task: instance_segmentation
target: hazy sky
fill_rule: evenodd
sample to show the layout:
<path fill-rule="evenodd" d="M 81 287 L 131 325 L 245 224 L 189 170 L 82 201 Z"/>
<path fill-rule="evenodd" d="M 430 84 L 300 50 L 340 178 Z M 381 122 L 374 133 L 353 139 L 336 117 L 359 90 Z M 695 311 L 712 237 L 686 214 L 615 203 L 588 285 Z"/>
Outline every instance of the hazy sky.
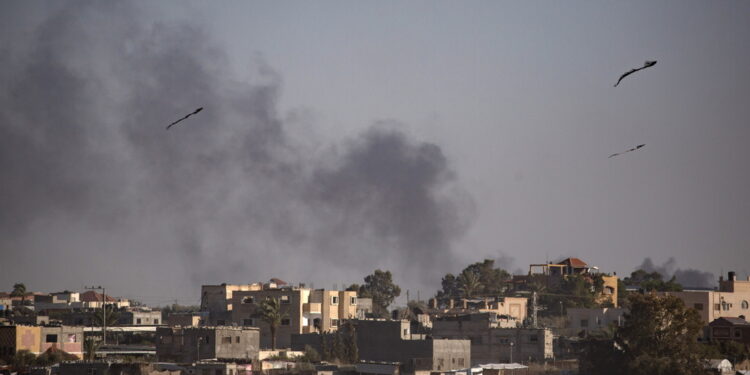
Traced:
<path fill-rule="evenodd" d="M 488 257 L 512 271 L 529 269 L 527 265 L 574 255 L 605 271 L 626 275 L 641 264 L 702 283 L 732 269 L 744 278 L 750 271 L 750 172 L 747 146 L 750 142 L 750 2 L 659 1 L 655 2 L 428 1 L 202 2 L 0 2 L 0 290 L 22 281 L 32 290 L 79 289 L 86 284 L 105 284 L 112 293 L 156 304 L 196 302 L 203 283 L 264 281 L 272 277 L 324 287 L 358 282 L 376 268 L 391 269 L 401 288 L 433 295 L 442 275 Z M 628 77 L 615 89 L 617 76 L 647 60 L 658 60 L 657 65 Z M 204 111 L 166 132 L 164 126 L 202 105 Z M 608 155 L 644 143 L 641 150 L 609 159 Z"/>

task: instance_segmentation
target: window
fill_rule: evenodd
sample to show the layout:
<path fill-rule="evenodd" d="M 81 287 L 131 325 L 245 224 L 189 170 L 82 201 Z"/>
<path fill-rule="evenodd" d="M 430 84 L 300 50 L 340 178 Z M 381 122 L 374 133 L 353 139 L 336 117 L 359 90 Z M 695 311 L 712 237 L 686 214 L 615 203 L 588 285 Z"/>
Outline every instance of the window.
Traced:
<path fill-rule="evenodd" d="M 243 319 L 243 325 L 246 326 L 254 326 L 254 319 L 250 318 L 251 319 Z"/>
<path fill-rule="evenodd" d="M 137 318 L 136 320 L 136 324 L 140 324 L 139 325 L 142 323 L 141 318 Z"/>
<path fill-rule="evenodd" d="M 748 301 L 744 300 L 741 303 L 741 307 L 743 310 L 747 310 L 749 308 L 749 304 Z"/>
<path fill-rule="evenodd" d="M 533 343 L 538 342 L 538 337 L 535 335 L 530 335 L 529 337 L 529 341 Z"/>
<path fill-rule="evenodd" d="M 721 309 L 721 304 L 714 304 L 714 310 L 716 311 L 720 311 Z"/>
<path fill-rule="evenodd" d="M 231 344 L 232 342 L 232 337 L 230 336 L 226 336 L 228 337 L 222 337 L 222 343 L 225 344 Z"/>
<path fill-rule="evenodd" d="M 337 327 L 339 322 L 339 320 L 337 319 L 331 319 L 331 326 L 333 327 Z"/>
<path fill-rule="evenodd" d="M 210 337 L 207 335 L 205 338 L 205 343 L 208 344 L 210 343 Z"/>
<path fill-rule="evenodd" d="M 288 295 L 282 295 L 280 298 L 280 302 L 283 304 L 288 304 L 290 303 L 290 299 Z"/>
<path fill-rule="evenodd" d="M 356 305 L 357 303 L 357 297 L 350 297 L 350 304 L 352 305 Z"/>
<path fill-rule="evenodd" d="M 92 368 L 89 368 L 87 372 L 88 375 L 96 375 L 97 373 L 96 369 Z"/>
<path fill-rule="evenodd" d="M 458 360 L 458 364 L 459 366 L 463 366 L 465 365 L 465 361 L 464 358 L 459 358 Z"/>
<path fill-rule="evenodd" d="M 288 318 L 285 318 L 281 319 L 281 325 L 284 326 L 289 326 L 290 324 L 290 319 Z"/>
<path fill-rule="evenodd" d="M 235 341 L 235 343 L 240 343 L 240 336 L 236 336 Z"/>
<path fill-rule="evenodd" d="M 588 327 L 588 319 L 582 319 L 580 322 L 580 326 L 583 327 Z"/>
<path fill-rule="evenodd" d="M 159 319 L 154 319 L 153 323 L 154 325 L 158 325 L 159 323 Z"/>
<path fill-rule="evenodd" d="M 331 304 L 333 305 L 337 305 L 338 303 L 338 296 L 332 296 L 331 299 Z"/>
<path fill-rule="evenodd" d="M 241 303 L 244 304 L 250 304 L 254 303 L 254 297 L 251 296 L 247 296 L 243 298 Z"/>
<path fill-rule="evenodd" d="M 56 334 L 49 334 L 47 335 L 46 336 L 46 343 L 56 343 L 58 342 L 58 338 Z"/>
<path fill-rule="evenodd" d="M 739 329 L 735 329 L 734 332 L 734 338 L 742 338 L 742 331 Z"/>
<path fill-rule="evenodd" d="M 695 303 L 694 305 L 694 309 L 700 311 L 704 310 L 703 309 L 703 304 L 701 303 Z"/>

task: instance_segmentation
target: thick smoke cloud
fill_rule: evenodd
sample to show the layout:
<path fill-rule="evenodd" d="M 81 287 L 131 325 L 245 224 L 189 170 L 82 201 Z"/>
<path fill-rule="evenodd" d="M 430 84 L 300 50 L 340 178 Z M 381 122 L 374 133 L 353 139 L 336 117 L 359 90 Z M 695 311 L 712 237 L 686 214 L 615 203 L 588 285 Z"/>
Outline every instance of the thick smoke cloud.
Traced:
<path fill-rule="evenodd" d="M 657 265 L 649 258 L 645 258 L 641 265 L 635 269 L 642 269 L 648 272 L 659 272 L 666 280 L 674 276 L 677 282 L 684 286 L 684 287 L 709 288 L 716 286 L 716 279 L 712 273 L 693 269 L 684 269 L 676 268 L 676 261 L 672 256 L 668 260 L 661 265 Z"/>
<path fill-rule="evenodd" d="M 470 199 L 462 192 L 440 147 L 411 139 L 396 122 L 379 123 L 355 139 L 317 152 L 297 142 L 277 111 L 281 77 L 262 61 L 256 61 L 253 82 L 237 82 L 219 45 L 199 27 L 190 24 L 147 21 L 152 18 L 130 4 L 67 3 L 55 12 L 34 13 L 40 22 L 31 32 L 17 32 L 0 38 L 0 45 L 6 46 L 0 58 L 0 157 L 0 250 L 12 270 L 8 277 L 38 288 L 77 287 L 76 283 L 108 283 L 114 291 L 140 298 L 194 298 L 201 283 L 259 281 L 275 276 L 294 281 L 316 282 L 320 288 L 335 282 L 356 282 L 376 268 L 392 269 L 398 283 L 420 287 L 436 284 L 455 257 L 451 244 L 464 233 L 473 213 Z M 28 30 L 28 19 L 13 19 L 9 14 L 33 13 L 18 11 L 1 16 L 8 30 Z M 164 126 L 201 106 L 206 110 L 166 131 Z"/>

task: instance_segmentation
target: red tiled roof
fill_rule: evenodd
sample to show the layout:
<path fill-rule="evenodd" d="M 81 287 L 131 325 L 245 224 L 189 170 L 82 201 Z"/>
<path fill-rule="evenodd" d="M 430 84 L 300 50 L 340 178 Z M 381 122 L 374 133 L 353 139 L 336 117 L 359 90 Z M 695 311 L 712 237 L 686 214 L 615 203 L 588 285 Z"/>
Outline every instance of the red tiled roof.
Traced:
<path fill-rule="evenodd" d="M 82 293 L 80 296 L 80 300 L 83 302 L 101 302 L 103 299 L 103 295 L 94 291 L 89 291 Z M 108 295 L 106 297 L 106 301 L 109 302 L 116 302 L 116 299 Z"/>
<path fill-rule="evenodd" d="M 572 258 L 567 258 L 557 263 L 560 264 L 569 264 L 571 267 L 576 268 L 583 268 L 589 266 L 584 262 L 578 258 L 574 258 L 570 257 Z"/>
<path fill-rule="evenodd" d="M 278 285 L 287 285 L 288 283 L 280 279 L 276 278 L 272 278 L 271 277 L 270 282 L 274 283 Z"/>

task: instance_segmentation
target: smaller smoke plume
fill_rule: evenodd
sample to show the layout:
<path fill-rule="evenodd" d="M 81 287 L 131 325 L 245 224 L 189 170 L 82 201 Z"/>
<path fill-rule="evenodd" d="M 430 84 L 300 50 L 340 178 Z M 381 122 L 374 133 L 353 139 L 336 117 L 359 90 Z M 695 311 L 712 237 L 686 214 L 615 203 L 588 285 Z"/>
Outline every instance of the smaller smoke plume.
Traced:
<path fill-rule="evenodd" d="M 687 288 L 711 288 L 716 286 L 715 277 L 712 273 L 694 269 L 684 269 L 676 268 L 676 261 L 672 256 L 661 265 L 656 265 L 651 259 L 647 257 L 643 261 L 636 269 L 641 269 L 648 272 L 657 272 L 661 274 L 666 281 L 674 276 L 677 282 Z"/>

